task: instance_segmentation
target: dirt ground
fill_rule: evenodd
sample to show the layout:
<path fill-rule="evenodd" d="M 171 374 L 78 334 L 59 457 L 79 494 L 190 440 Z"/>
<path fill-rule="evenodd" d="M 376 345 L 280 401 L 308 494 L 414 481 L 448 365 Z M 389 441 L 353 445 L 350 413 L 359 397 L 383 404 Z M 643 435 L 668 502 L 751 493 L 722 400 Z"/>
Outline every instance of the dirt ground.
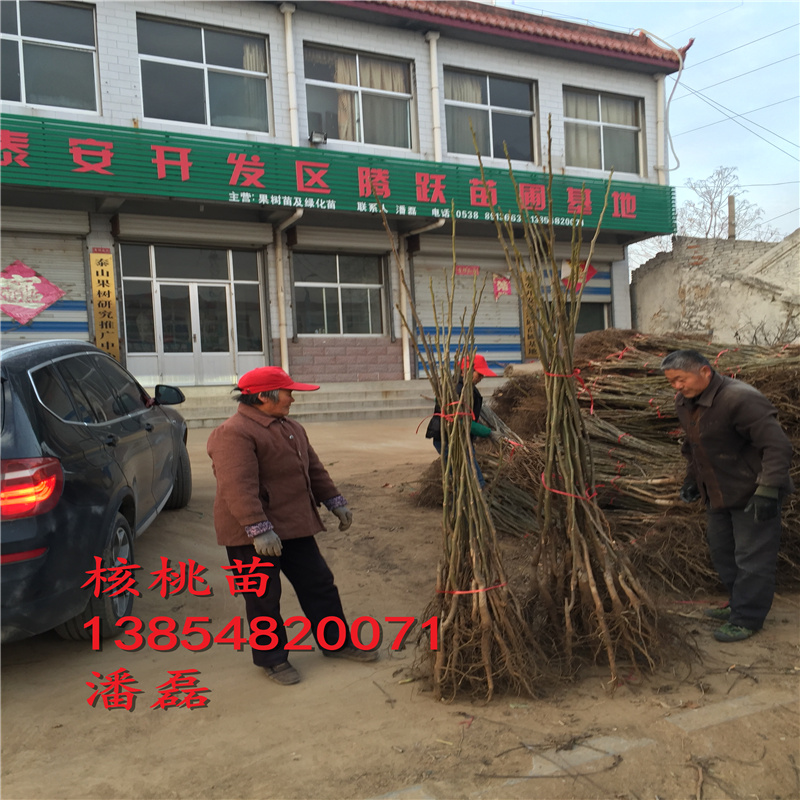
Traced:
<path fill-rule="evenodd" d="M 421 616 L 432 595 L 440 543 L 440 517 L 435 510 L 415 508 L 408 498 L 435 455 L 413 419 L 308 424 L 309 437 L 354 511 L 354 526 L 342 534 L 325 511 L 330 530 L 317 538 L 334 573 L 350 620 L 365 614 L 382 622 L 384 636 L 378 663 L 362 664 L 323 658 L 319 652 L 299 652 L 291 659 L 303 677 L 298 686 L 278 687 L 252 665 L 249 651 L 218 643 L 201 652 L 144 648 L 130 653 L 107 641 L 101 651 L 48 634 L 2 647 L 2 797 L 10 800 L 56 798 L 280 798 L 443 800 L 450 798 L 625 798 L 629 800 L 800 798 L 798 683 L 800 676 L 800 597 L 779 595 L 762 633 L 737 645 L 716 643 L 697 603 L 672 603 L 668 608 L 702 649 L 702 663 L 678 664 L 643 682 L 630 677 L 611 697 L 603 689 L 608 674 L 599 669 L 541 700 L 501 696 L 488 704 L 466 701 L 437 704 L 423 682 L 410 680 L 414 649 L 390 650 L 398 625 L 384 623 L 385 616 Z M 241 598 L 231 595 L 220 566 L 227 563 L 211 526 L 214 483 L 205 449 L 208 430 L 189 431 L 195 493 L 188 509 L 164 513 L 137 542 L 135 558 L 142 568 L 134 614 L 146 621 L 155 616 L 210 617 L 213 634 L 245 610 Z M 193 559 L 207 568 L 212 597 L 184 593 L 165 597 L 147 587 L 163 556 L 174 565 Z M 210 702 L 203 708 L 151 708 L 171 671 L 195 669 Z M 87 704 L 96 676 L 127 668 L 141 692 L 132 711 Z M 282 603 L 285 616 L 302 613 L 289 587 Z"/>

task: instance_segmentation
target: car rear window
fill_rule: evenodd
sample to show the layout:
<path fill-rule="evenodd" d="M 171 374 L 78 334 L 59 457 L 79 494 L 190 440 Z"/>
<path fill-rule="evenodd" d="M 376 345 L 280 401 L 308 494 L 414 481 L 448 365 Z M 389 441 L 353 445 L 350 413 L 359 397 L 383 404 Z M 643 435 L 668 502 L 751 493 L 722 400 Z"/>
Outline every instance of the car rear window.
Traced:
<path fill-rule="evenodd" d="M 64 385 L 54 365 L 48 365 L 31 372 L 31 377 L 38 396 L 43 405 L 60 419 L 72 422 L 90 422 L 94 421 L 88 409 L 77 410 Z"/>
<path fill-rule="evenodd" d="M 102 423 L 113 419 L 121 415 L 118 411 L 115 392 L 100 374 L 91 356 L 81 355 L 74 357 L 63 359 L 58 362 L 58 369 L 64 377 L 73 395 L 77 398 L 82 398 L 84 404 L 90 407 L 95 421 Z"/>

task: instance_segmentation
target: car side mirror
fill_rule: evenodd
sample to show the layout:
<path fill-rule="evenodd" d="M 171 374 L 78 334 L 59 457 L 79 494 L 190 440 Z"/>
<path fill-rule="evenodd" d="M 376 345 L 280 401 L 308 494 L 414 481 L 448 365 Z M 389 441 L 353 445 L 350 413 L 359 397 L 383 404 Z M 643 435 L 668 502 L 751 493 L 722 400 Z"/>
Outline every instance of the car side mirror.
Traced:
<path fill-rule="evenodd" d="M 178 388 L 173 386 L 160 384 L 155 386 L 155 400 L 158 405 L 176 405 L 184 402 L 186 398 L 182 391 Z"/>

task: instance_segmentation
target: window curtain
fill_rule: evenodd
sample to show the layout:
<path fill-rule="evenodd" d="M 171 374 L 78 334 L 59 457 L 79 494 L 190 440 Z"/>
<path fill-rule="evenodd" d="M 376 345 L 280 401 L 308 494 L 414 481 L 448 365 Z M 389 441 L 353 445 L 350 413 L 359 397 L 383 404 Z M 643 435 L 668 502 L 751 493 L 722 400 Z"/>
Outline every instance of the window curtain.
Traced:
<path fill-rule="evenodd" d="M 246 115 L 252 118 L 262 120 L 265 109 L 265 84 L 251 79 L 246 79 L 245 84 Z M 243 48 L 243 68 L 255 72 L 266 73 L 266 56 L 263 44 L 245 42 Z M 264 123 L 268 124 L 268 120 L 263 119 Z"/>
<path fill-rule="evenodd" d="M 486 77 L 471 74 L 455 72 L 446 70 L 444 74 L 445 92 L 446 99 L 458 102 L 481 104 L 485 103 L 484 96 Z"/>
<path fill-rule="evenodd" d="M 361 87 L 408 94 L 410 91 L 408 69 L 406 64 L 361 56 L 359 60 L 361 83 Z"/>
<path fill-rule="evenodd" d="M 337 90 L 337 99 L 338 139 L 357 142 L 355 93 L 344 90 Z M 339 54 L 333 53 L 335 64 L 334 79 L 336 83 L 342 84 L 357 85 L 357 67 L 355 58 L 349 54 Z"/>
<path fill-rule="evenodd" d="M 406 148 L 410 147 L 409 102 L 407 98 L 396 98 L 369 94 L 368 88 L 405 94 L 410 94 L 410 78 L 407 64 L 360 56 L 359 60 L 360 80 L 362 91 L 364 142 Z"/>
<path fill-rule="evenodd" d="M 262 73 L 266 73 L 266 66 L 265 49 L 263 43 L 245 42 L 243 46 L 243 69 L 249 70 Z"/>
<path fill-rule="evenodd" d="M 587 125 L 582 125 L 571 122 L 565 122 L 565 157 L 567 165 L 598 169 L 602 169 L 600 139 L 600 128 Z M 565 91 L 564 96 L 564 114 L 566 118 L 599 121 L 598 104 L 598 96 L 593 94 Z"/>
<path fill-rule="evenodd" d="M 576 119 L 582 119 L 594 121 L 599 121 L 598 106 L 598 96 L 594 94 L 566 91 L 564 95 L 564 111 L 565 117 Z"/>
<path fill-rule="evenodd" d="M 565 156 L 567 165 L 598 169 L 602 169 L 600 142 L 600 127 L 580 125 L 573 123 L 565 123 Z"/>
<path fill-rule="evenodd" d="M 470 123 L 474 130 L 481 155 L 489 155 L 489 121 L 488 110 L 460 108 L 453 106 L 446 106 L 447 143 L 449 152 L 457 153 L 474 154 L 475 150 Z M 485 104 L 486 76 L 444 70 L 445 98 L 460 103 Z"/>
<path fill-rule="evenodd" d="M 616 97 L 604 96 L 601 98 L 602 106 L 602 117 L 603 121 L 613 124 L 631 126 L 636 126 L 637 122 L 636 105 L 635 101 L 629 99 Z"/>

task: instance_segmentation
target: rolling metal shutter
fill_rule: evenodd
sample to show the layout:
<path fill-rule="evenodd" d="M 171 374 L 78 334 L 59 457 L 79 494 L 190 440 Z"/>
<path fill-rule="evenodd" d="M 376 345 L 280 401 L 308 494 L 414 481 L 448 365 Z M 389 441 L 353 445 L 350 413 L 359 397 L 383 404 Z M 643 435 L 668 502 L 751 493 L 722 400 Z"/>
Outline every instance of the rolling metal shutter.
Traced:
<path fill-rule="evenodd" d="M 3 313 L 0 323 L 0 332 L 9 340 L 24 342 L 55 338 L 67 338 L 90 341 L 87 304 L 85 260 L 84 262 L 85 242 L 81 236 L 72 236 L 10 232 L 2 232 L 2 268 L 19 260 L 65 292 L 64 296 L 24 325 Z"/>
<path fill-rule="evenodd" d="M 265 223 L 175 218 L 128 214 L 120 214 L 113 218 L 112 228 L 115 236 L 122 241 L 143 241 L 147 243 L 191 244 L 195 246 L 208 245 L 224 246 L 225 248 L 242 247 L 265 247 L 273 242 L 273 230 L 272 225 Z"/>
<path fill-rule="evenodd" d="M 513 287 L 511 295 L 501 295 L 495 300 L 493 285 L 493 276 L 510 277 L 507 265 L 496 241 L 489 243 L 465 240 L 456 242 L 456 262 L 458 266 L 478 268 L 478 275 L 464 274 L 455 276 L 453 329 L 450 350 L 452 359 L 456 349 L 462 314 L 466 308 L 468 317 L 472 312 L 474 291 L 480 292 L 486 281 L 476 318 L 474 332 L 477 352 L 484 356 L 492 369 L 501 374 L 506 364 L 522 362 L 522 347 L 519 299 Z M 435 340 L 434 308 L 431 298 L 431 282 L 436 300 L 436 310 L 441 334 L 442 308 L 446 300 L 445 281 L 452 273 L 452 245 L 449 237 L 436 239 L 421 237 L 421 250 L 413 255 L 414 294 L 416 307 L 426 335 L 432 344 Z M 420 360 L 418 368 L 422 376 L 424 369 Z"/>

